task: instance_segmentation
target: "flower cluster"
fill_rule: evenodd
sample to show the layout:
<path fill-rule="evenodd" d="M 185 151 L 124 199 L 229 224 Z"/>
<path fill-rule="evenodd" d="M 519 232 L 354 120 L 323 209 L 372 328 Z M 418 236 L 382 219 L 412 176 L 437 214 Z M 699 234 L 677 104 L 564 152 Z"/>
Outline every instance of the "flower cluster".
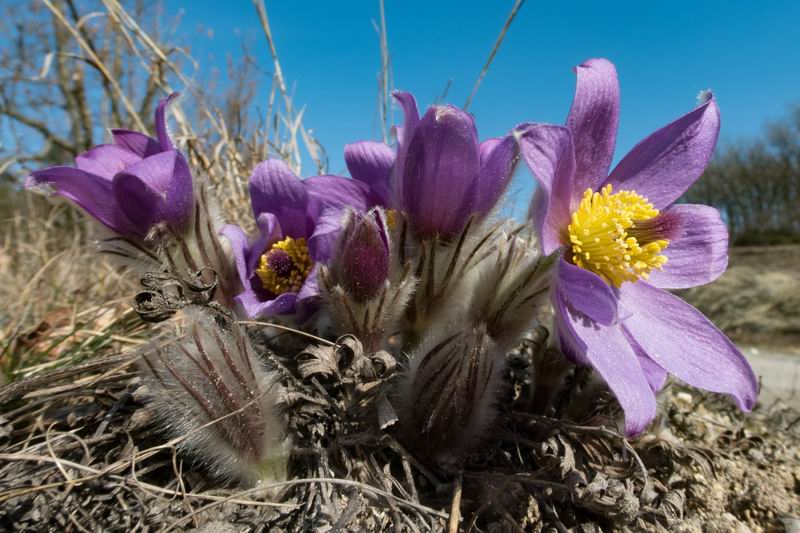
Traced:
<path fill-rule="evenodd" d="M 300 367 L 299 382 L 310 375 L 341 376 L 337 351 L 312 347 L 304 353 L 331 355 L 310 362 L 294 358 L 292 343 L 253 344 L 237 320 L 279 323 L 331 341 L 353 335 L 365 353 L 353 375 L 373 376 L 357 393 L 361 415 L 376 397 L 383 413 L 394 412 L 398 423 L 385 423 L 423 459 L 439 461 L 461 456 L 486 435 L 510 390 L 505 357 L 534 329 L 551 326 L 556 349 L 574 366 L 594 369 L 621 406 L 626 435 L 643 433 L 656 414 L 656 396 L 670 374 L 690 385 L 732 396 L 742 410 L 754 407 L 758 382 L 741 352 L 699 312 L 668 291 L 714 281 L 727 267 L 727 227 L 712 207 L 675 203 L 703 171 L 715 148 L 720 124 L 718 104 L 708 92 L 698 107 L 643 140 L 610 171 L 619 119 L 619 91 L 615 67 L 609 61 L 595 58 L 577 67 L 577 91 L 565 125 L 521 123 L 503 136 L 480 141 L 473 117 L 458 107 L 434 104 L 421 115 L 411 93 L 393 94 L 404 114 L 394 146 L 366 140 L 345 146 L 344 155 L 350 177 L 323 175 L 301 179 L 279 158 L 255 165 L 249 180 L 253 230 L 218 223 L 208 189 L 196 179 L 165 124 L 172 95 L 158 105 L 155 136 L 112 129 L 113 144 L 98 146 L 76 158 L 76 167 L 55 167 L 31 173 L 28 187 L 48 187 L 81 207 L 111 233 L 104 250 L 121 256 L 119 242 L 147 258 L 142 281 L 167 309 L 153 309 L 147 316 L 165 320 L 183 308 L 185 330 L 169 343 L 144 352 L 142 370 L 151 385 L 154 403 L 170 431 L 196 433 L 184 445 L 222 475 L 252 484 L 286 475 L 287 420 L 281 408 L 281 372 Z M 522 160 L 537 182 L 526 221 L 503 220 L 497 206 Z M 397 379 L 377 378 L 375 367 L 399 370 Z"/>

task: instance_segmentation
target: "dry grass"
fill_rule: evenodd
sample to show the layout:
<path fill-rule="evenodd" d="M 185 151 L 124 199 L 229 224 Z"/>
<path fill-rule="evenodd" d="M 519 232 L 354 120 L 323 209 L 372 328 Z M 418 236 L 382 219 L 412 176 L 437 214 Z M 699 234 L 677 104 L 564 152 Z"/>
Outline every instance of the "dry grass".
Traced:
<path fill-rule="evenodd" d="M 226 220 L 252 229 L 247 182 L 252 167 L 268 157 L 281 157 L 299 174 L 304 154 L 308 155 L 320 173 L 327 169 L 324 151 L 303 123 L 303 108 L 295 105 L 282 72 L 263 1 L 254 1 L 272 56 L 272 89 L 262 117 L 251 114 L 253 92 L 247 89 L 255 58 L 245 57 L 241 77 L 229 80 L 234 91 L 223 98 L 208 94 L 184 70 L 187 57 L 181 49 L 150 35 L 118 0 L 105 0 L 88 5 L 42 0 L 57 32 L 66 32 L 56 43 L 93 67 L 94 77 L 78 63 L 80 77 L 68 81 L 73 84 L 80 82 L 80 92 L 73 85 L 59 87 L 65 94 L 99 91 L 102 102 L 121 102 L 104 126 L 146 129 L 152 110 L 143 106 L 155 103 L 154 93 L 164 96 L 180 88 L 186 95 L 172 125 L 173 135 L 186 152 L 198 178 L 209 184 Z M 0 221 L 0 369 L 7 380 L 57 366 L 77 363 L 87 358 L 116 352 L 141 342 L 148 330 L 128 309 L 137 284 L 126 272 L 96 252 L 93 239 L 100 231 L 81 214 L 61 200 L 46 201 L 24 193 L 11 193 L 18 205 Z M 20 177 L 39 163 L 34 149 L 30 155 L 18 154 L 0 162 L 3 172 L 17 171 Z M 151 89 L 136 106 L 137 88 L 130 83 L 135 74 Z M 65 104 L 79 106 L 74 115 L 84 116 L 93 112 L 89 102 L 70 99 Z M 28 113 L 27 122 L 38 123 L 36 106 L 19 106 L 17 113 Z M 14 78 L 22 94 L 27 83 L 35 88 L 40 79 Z M 49 136 L 65 143 L 54 131 L 45 132 L 45 147 Z M 68 154 L 63 154 L 55 163 L 69 163 Z M 123 76 L 118 65 L 123 62 L 130 71 Z M 76 145 L 67 150 L 76 153 L 86 148 Z M 69 11 L 81 7 L 87 10 L 81 14 Z M 107 35 L 117 36 L 110 45 Z"/>
<path fill-rule="evenodd" d="M 735 247 L 731 250 L 729 268 L 720 278 L 709 284 L 683 291 L 681 295 L 700 310 L 737 343 L 770 348 L 800 356 L 800 286 L 797 279 L 797 266 L 800 259 L 800 245 L 784 245 L 782 246 Z"/>
<path fill-rule="evenodd" d="M 748 416 L 711 396 L 672 388 L 664 396 L 664 420 L 654 433 L 629 443 L 609 426 L 604 413 L 596 413 L 587 425 L 512 411 L 503 416 L 486 447 L 469 458 L 453 484 L 445 480 L 453 473 L 428 467 L 401 447 L 390 430 L 375 434 L 358 425 L 342 424 L 340 411 L 347 408 L 334 388 L 306 382 L 293 391 L 300 400 L 289 405 L 295 442 L 294 480 L 249 490 L 221 487 L 175 451 L 183 436 L 164 442 L 152 411 L 142 402 L 148 391 L 134 371 L 132 355 L 122 355 L 43 372 L 2 389 L 0 398 L 0 527 L 10 530 L 62 529 L 66 530 L 170 531 L 201 527 L 203 531 L 256 525 L 271 531 L 309 530 L 327 524 L 350 530 L 428 531 L 459 530 L 541 530 L 546 526 L 612 530 L 627 522 L 638 531 L 694 531 L 708 525 L 787 528 L 800 502 L 796 493 L 799 413 L 778 405 Z M 263 498 L 267 488 L 281 490 L 276 501 Z"/>
<path fill-rule="evenodd" d="M 93 250 L 94 246 L 87 238 L 88 225 L 77 212 L 64 205 L 53 207 L 30 198 L 24 217 L 21 211 L 5 224 L 0 252 L 0 309 L 0 370 L 7 381 L 58 366 L 78 363 L 90 357 L 112 353 L 141 342 L 145 327 L 129 309 L 128 302 L 135 290 L 130 278 Z"/>

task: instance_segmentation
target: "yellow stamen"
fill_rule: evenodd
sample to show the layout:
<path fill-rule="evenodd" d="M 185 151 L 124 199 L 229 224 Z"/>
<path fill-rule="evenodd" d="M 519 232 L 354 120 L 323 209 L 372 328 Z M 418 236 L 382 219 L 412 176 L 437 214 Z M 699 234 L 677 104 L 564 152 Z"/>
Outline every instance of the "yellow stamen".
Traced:
<path fill-rule="evenodd" d="M 313 261 L 309 258 L 308 247 L 304 238 L 295 239 L 288 237 L 272 245 L 261 257 L 259 267 L 256 272 L 260 279 L 264 288 L 277 295 L 289 292 L 298 292 L 313 267 Z"/>
<path fill-rule="evenodd" d="M 660 253 L 670 244 L 668 240 L 648 235 L 649 242 L 639 241 L 635 235 L 637 224 L 658 216 L 659 212 L 647 199 L 631 191 L 622 191 L 612 194 L 612 185 L 607 185 L 598 193 L 587 189 L 578 208 L 572 215 L 572 220 L 567 229 L 572 249 L 572 261 L 576 265 L 596 273 L 617 288 L 625 281 L 634 282 L 640 278 L 647 279 L 652 269 L 660 269 L 668 259 Z"/>
<path fill-rule="evenodd" d="M 397 226 L 399 216 L 397 211 L 393 209 L 385 209 L 385 217 L 388 230 L 394 230 Z"/>

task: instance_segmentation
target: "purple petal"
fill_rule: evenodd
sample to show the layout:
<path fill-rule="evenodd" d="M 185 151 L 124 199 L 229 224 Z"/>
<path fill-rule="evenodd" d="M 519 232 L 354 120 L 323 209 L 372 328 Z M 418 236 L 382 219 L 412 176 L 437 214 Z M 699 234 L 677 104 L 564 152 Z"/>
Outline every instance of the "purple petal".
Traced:
<path fill-rule="evenodd" d="M 654 393 L 658 393 L 663 387 L 666 382 L 669 373 L 647 356 L 643 349 L 639 346 L 626 329 L 622 326 L 622 331 L 634 352 L 637 356 L 644 375 L 651 387 Z"/>
<path fill-rule="evenodd" d="M 295 307 L 297 315 L 296 318 L 299 323 L 303 323 L 309 319 L 319 307 L 320 300 L 317 273 L 319 267 L 315 266 L 298 293 Z"/>
<path fill-rule="evenodd" d="M 237 225 L 227 224 L 218 232 L 229 241 L 240 280 L 243 287 L 249 287 L 249 280 L 253 270 L 248 268 L 247 259 L 250 250 L 246 233 Z"/>
<path fill-rule="evenodd" d="M 344 224 L 343 237 L 336 255 L 338 268 L 333 271 L 338 275 L 339 281 L 348 293 L 358 302 L 364 302 L 376 296 L 389 276 L 390 260 L 387 238 L 380 224 L 380 216 L 377 210 L 364 215 L 353 214 Z"/>
<path fill-rule="evenodd" d="M 404 113 L 404 121 L 402 129 L 398 129 L 398 144 L 404 144 L 411 140 L 414 132 L 420 121 L 418 107 L 414 96 L 407 92 L 401 91 L 394 91 L 393 96 L 401 107 Z"/>
<path fill-rule="evenodd" d="M 302 181 L 308 193 L 309 197 L 317 201 L 317 205 L 321 210 L 332 207 L 342 209 L 350 207 L 359 211 L 366 211 L 372 204 L 370 191 L 368 185 L 360 181 L 343 177 L 330 175 L 310 177 Z"/>
<path fill-rule="evenodd" d="M 304 282 L 300 290 L 297 294 L 297 299 L 298 303 L 308 300 L 312 298 L 316 298 L 319 294 L 318 277 L 318 267 L 316 265 Z"/>
<path fill-rule="evenodd" d="M 259 236 L 252 244 L 246 257 L 247 271 L 251 274 L 255 271 L 259 264 L 261 257 L 273 244 L 282 239 L 283 236 L 281 227 L 276 216 L 270 213 L 263 213 L 255 220 L 259 231 Z"/>
<path fill-rule="evenodd" d="M 441 236 L 447 238 L 461 231 L 471 215 L 475 196 L 479 169 L 479 159 L 477 134 L 472 116 L 452 106 L 430 107 L 420 122 L 409 144 L 402 173 L 402 198 L 404 210 L 409 214 L 417 232 L 425 237 Z"/>
<path fill-rule="evenodd" d="M 54 187 L 56 194 L 72 201 L 101 223 L 121 235 L 142 237 L 146 231 L 131 222 L 117 204 L 113 194 L 111 181 L 101 177 L 73 167 L 61 167 L 57 166 L 33 172 L 26 179 L 25 188 L 35 188 L 45 185 Z"/>
<path fill-rule="evenodd" d="M 235 301 L 244 309 L 245 313 L 249 318 L 254 319 L 278 315 L 294 314 L 298 294 L 289 292 L 281 294 L 273 299 L 264 301 L 260 299 L 259 295 L 252 289 L 247 289 L 242 293 L 235 297 Z"/>
<path fill-rule="evenodd" d="M 307 212 L 309 199 L 306 187 L 282 160 L 272 159 L 263 162 L 256 166 L 250 179 L 249 188 L 254 215 L 256 219 L 263 213 L 272 213 L 277 217 L 283 234 L 294 238 L 307 237 L 311 230 L 312 224 Z"/>
<path fill-rule="evenodd" d="M 656 287 L 668 289 L 686 288 L 704 284 L 713 281 L 726 270 L 728 262 L 728 231 L 717 210 L 709 206 L 688 204 L 676 204 L 666 210 L 662 215 L 667 227 L 669 244 L 663 254 L 669 259 L 661 269 L 651 271 L 648 283 Z"/>
<path fill-rule="evenodd" d="M 162 151 L 158 141 L 142 133 L 121 129 L 111 129 L 114 144 L 118 146 L 134 153 L 142 158 L 148 157 Z"/>
<path fill-rule="evenodd" d="M 172 103 L 181 93 L 174 92 L 167 97 L 161 100 L 158 105 L 155 114 L 155 123 L 157 138 L 161 151 L 166 151 L 173 150 L 175 147 L 170 137 L 166 121 L 166 117 L 169 107 Z"/>
<path fill-rule="evenodd" d="M 731 394 L 741 409 L 750 410 L 755 403 L 758 391 L 758 382 L 750 366 L 742 354 L 725 335 L 697 310 L 676 296 L 643 282 L 623 284 L 619 291 L 622 305 L 632 313 L 622 324 L 643 351 L 660 366 L 689 385 L 715 392 Z"/>
<path fill-rule="evenodd" d="M 508 136 L 489 139 L 479 145 L 479 155 L 480 165 L 479 176 L 473 209 L 475 213 L 486 214 L 495 206 L 511 180 L 519 157 L 519 146 L 513 134 Z"/>
<path fill-rule="evenodd" d="M 375 197 L 373 202 L 386 207 L 391 207 L 391 190 L 390 177 L 392 166 L 395 160 L 395 153 L 390 147 L 383 143 L 368 141 L 363 141 L 346 145 L 344 155 L 346 164 L 352 178 L 368 185 Z"/>
<path fill-rule="evenodd" d="M 390 179 L 394 188 L 392 192 L 399 192 L 402 185 L 402 174 L 404 170 L 406 157 L 411 139 L 412 139 L 420 121 L 419 113 L 415 98 L 410 93 L 399 91 L 394 91 L 393 96 L 403 110 L 404 116 L 403 126 L 395 128 L 397 140 L 397 153 L 395 162 Z M 402 202 L 402 198 L 398 198 L 397 203 Z"/>
<path fill-rule="evenodd" d="M 575 309 L 581 312 L 593 321 L 603 325 L 609 325 L 615 322 L 617 315 L 617 298 L 609 285 L 596 274 L 590 271 L 576 266 L 568 262 L 563 257 L 558 260 L 555 282 L 555 289 L 559 296 L 567 302 Z"/>
<path fill-rule="evenodd" d="M 336 245 L 342 221 L 345 215 L 343 210 L 336 208 L 330 208 L 323 211 L 321 215 L 317 218 L 314 231 L 308 241 L 309 251 L 309 255 L 313 261 L 325 264 L 332 258 Z"/>
<path fill-rule="evenodd" d="M 568 352 L 579 354 L 585 358 L 607 383 L 622 407 L 625 414 L 625 431 L 628 436 L 636 435 L 644 430 L 654 417 L 656 412 L 655 394 L 640 365 L 638 358 L 626 340 L 619 326 L 601 327 L 570 307 L 563 298 L 557 295 L 555 299 L 556 309 L 556 322 L 562 347 Z"/>
<path fill-rule="evenodd" d="M 577 83 L 574 99 L 567 120 L 567 126 L 570 130 L 575 148 L 576 169 L 574 187 L 580 194 L 588 188 L 595 190 L 606 180 L 614 152 L 619 120 L 620 101 L 617 75 L 614 65 L 606 59 L 591 59 L 575 68 Z"/>
<path fill-rule="evenodd" d="M 679 198 L 697 179 L 705 168 L 714 150 L 718 136 L 720 124 L 719 110 L 714 99 L 709 100 L 675 121 L 652 134 L 634 147 L 620 162 L 612 172 L 607 181 L 615 191 L 631 190 L 647 198 L 658 209 L 663 209 Z"/>
<path fill-rule="evenodd" d="M 144 159 L 116 175 L 113 180 L 112 187 L 115 199 L 128 218 L 146 231 L 153 225 L 160 222 L 166 222 L 177 229 L 188 221 L 193 207 L 193 192 L 192 179 L 188 164 L 179 151 L 171 150 Z"/>
<path fill-rule="evenodd" d="M 541 220 L 535 221 L 539 230 L 544 253 L 549 254 L 562 245 L 562 234 L 565 232 L 571 216 L 573 198 L 577 201 L 581 194 L 573 185 L 575 162 L 571 134 L 567 128 L 545 124 L 528 124 L 521 126 L 520 148 L 522 156 L 531 172 L 534 176 L 546 197 L 539 206 L 531 204 L 531 212 L 538 210 Z M 542 215 L 541 205 L 547 205 Z"/>
<path fill-rule="evenodd" d="M 104 178 L 110 181 L 114 175 L 135 163 L 143 159 L 135 153 L 121 147 L 113 145 L 100 145 L 94 147 L 89 150 L 78 155 L 75 159 L 76 166 L 80 169 L 93 174 Z"/>

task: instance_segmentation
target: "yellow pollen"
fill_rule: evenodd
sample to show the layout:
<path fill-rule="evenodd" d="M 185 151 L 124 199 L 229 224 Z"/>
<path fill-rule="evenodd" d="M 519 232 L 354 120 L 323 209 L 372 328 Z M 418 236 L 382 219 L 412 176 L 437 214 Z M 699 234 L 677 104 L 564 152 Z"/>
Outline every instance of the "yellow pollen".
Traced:
<path fill-rule="evenodd" d="M 308 247 L 304 238 L 295 239 L 288 237 L 271 246 L 261 257 L 259 267 L 256 272 L 260 279 L 264 288 L 277 295 L 289 292 L 298 292 L 312 269 L 313 263 L 309 256 Z M 275 261 L 275 255 L 279 255 L 282 261 Z"/>
<path fill-rule="evenodd" d="M 397 226 L 398 220 L 398 214 L 396 210 L 392 209 L 385 209 L 385 217 L 388 230 L 394 230 Z"/>
<path fill-rule="evenodd" d="M 598 193 L 587 189 L 578 208 L 573 214 L 567 229 L 572 251 L 572 261 L 576 265 L 596 273 L 613 286 L 618 287 L 625 281 L 634 282 L 641 278 L 647 279 L 652 269 L 660 269 L 668 259 L 662 253 L 670 241 L 643 232 L 649 242 L 639 241 L 635 236 L 637 224 L 658 216 L 659 212 L 647 199 L 631 191 L 622 191 L 612 194 L 612 185 L 607 185 Z"/>

